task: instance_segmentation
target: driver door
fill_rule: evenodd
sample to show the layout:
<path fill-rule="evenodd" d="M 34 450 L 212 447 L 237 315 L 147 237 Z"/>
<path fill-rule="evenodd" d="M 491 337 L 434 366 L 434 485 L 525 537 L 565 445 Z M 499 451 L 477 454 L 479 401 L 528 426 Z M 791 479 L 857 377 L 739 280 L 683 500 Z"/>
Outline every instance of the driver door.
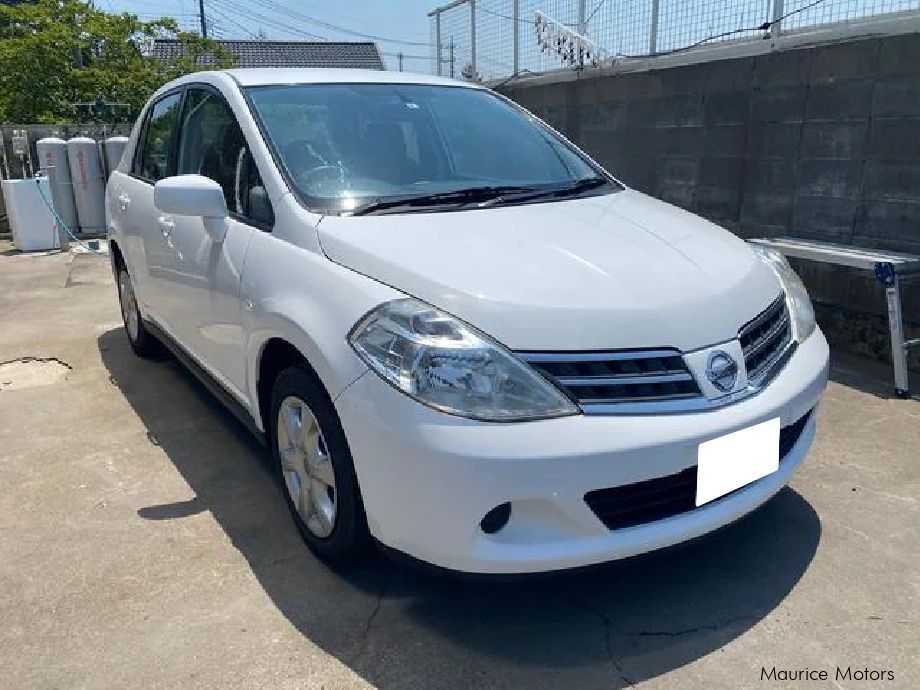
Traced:
<path fill-rule="evenodd" d="M 246 403 L 245 341 L 242 322 L 241 271 L 252 234 L 272 227 L 272 210 L 245 138 L 234 114 L 222 96 L 213 88 L 193 86 L 187 91 L 180 122 L 176 174 L 202 174 L 222 185 L 229 214 L 227 233 L 222 242 L 213 242 L 200 217 L 182 216 L 163 216 L 159 220 L 167 229 L 171 266 L 167 288 L 173 310 L 172 324 L 186 349 L 229 391 Z"/>

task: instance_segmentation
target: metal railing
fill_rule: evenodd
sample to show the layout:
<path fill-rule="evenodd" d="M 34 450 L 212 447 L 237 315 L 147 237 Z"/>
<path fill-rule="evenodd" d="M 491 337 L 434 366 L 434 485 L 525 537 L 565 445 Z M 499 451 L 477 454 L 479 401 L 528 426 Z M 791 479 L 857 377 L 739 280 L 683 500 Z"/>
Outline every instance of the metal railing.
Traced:
<path fill-rule="evenodd" d="M 431 24 L 431 61 L 434 73 L 458 78 L 490 80 L 524 72 L 541 72 L 565 67 L 553 51 L 542 51 L 535 38 L 534 21 L 536 10 L 583 35 L 605 50 L 608 57 L 644 57 L 720 42 L 762 38 L 768 30 L 772 36 L 899 13 L 920 11 L 920 0 L 456 0 L 431 11 L 428 16 Z"/>

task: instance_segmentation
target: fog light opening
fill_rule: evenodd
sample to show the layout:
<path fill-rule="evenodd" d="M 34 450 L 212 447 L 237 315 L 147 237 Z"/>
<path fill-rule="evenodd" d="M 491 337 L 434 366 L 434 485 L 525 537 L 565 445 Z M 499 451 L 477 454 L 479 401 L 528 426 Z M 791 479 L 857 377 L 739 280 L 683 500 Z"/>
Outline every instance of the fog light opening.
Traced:
<path fill-rule="evenodd" d="M 487 534 L 493 534 L 504 528 L 510 518 L 511 510 L 511 504 L 507 502 L 497 506 L 488 512 L 481 521 L 480 526 L 483 532 Z"/>

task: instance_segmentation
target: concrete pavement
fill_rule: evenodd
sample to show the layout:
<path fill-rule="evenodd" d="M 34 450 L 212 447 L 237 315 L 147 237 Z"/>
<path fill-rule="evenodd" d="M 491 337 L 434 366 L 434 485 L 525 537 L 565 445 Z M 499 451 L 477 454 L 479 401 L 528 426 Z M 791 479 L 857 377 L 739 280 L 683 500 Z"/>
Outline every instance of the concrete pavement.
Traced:
<path fill-rule="evenodd" d="M 713 535 L 677 548 L 596 569 L 511 583 L 469 583 L 430 576 L 380 558 L 351 573 L 335 573 L 310 556 L 293 528 L 265 455 L 242 427 L 172 360 L 149 362 L 133 357 L 122 329 L 108 261 L 86 255 L 28 256 L 9 251 L 0 251 L 0 361 L 19 382 L 0 391 L 0 687 L 338 687 L 437 688 L 472 687 L 610 688 L 636 684 L 644 688 L 765 687 L 789 684 L 761 679 L 761 669 L 862 669 L 892 671 L 893 681 L 833 680 L 815 687 L 920 687 L 920 574 L 920 402 L 890 399 L 887 386 L 867 377 L 860 361 L 838 366 L 820 413 L 818 443 L 789 487 L 757 513 Z M 55 376 L 22 379 L 20 358 L 39 358 Z"/>

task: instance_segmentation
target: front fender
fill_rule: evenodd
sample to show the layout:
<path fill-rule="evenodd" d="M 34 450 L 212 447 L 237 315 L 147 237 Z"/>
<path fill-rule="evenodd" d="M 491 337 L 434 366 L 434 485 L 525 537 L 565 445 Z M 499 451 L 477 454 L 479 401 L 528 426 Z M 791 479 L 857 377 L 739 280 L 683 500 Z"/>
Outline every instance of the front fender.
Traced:
<path fill-rule="evenodd" d="M 347 334 L 360 318 L 380 303 L 406 296 L 396 290 L 334 263 L 313 249 L 298 246 L 267 233 L 258 233 L 250 246 L 243 275 L 242 293 L 248 316 L 246 324 L 247 391 L 256 423 L 261 427 L 261 414 L 257 387 L 262 354 L 267 343 L 274 338 L 280 338 L 295 347 L 311 365 L 333 400 L 368 368 L 347 343 Z"/>

